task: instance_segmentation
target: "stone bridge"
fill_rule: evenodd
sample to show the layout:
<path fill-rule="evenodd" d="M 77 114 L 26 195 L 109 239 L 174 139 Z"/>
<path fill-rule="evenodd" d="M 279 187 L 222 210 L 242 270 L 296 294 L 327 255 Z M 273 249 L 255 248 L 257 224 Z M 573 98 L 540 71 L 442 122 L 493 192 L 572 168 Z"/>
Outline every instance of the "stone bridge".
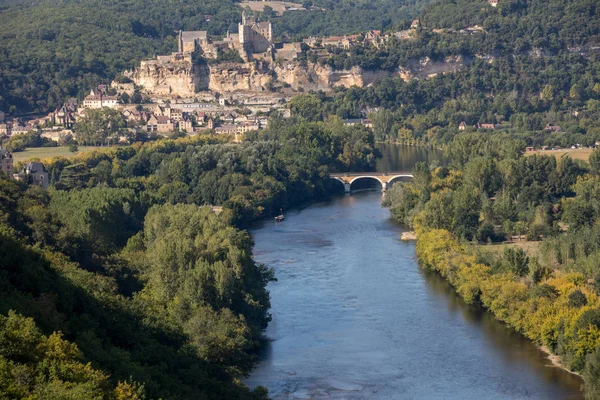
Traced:
<path fill-rule="evenodd" d="M 351 187 L 353 183 L 360 179 L 370 179 L 378 181 L 381 185 L 383 191 L 386 191 L 389 186 L 396 180 L 403 178 L 413 178 L 412 172 L 408 171 L 402 172 L 375 172 L 353 173 L 334 173 L 330 174 L 330 177 L 344 184 L 345 193 L 350 193 L 352 189 Z"/>

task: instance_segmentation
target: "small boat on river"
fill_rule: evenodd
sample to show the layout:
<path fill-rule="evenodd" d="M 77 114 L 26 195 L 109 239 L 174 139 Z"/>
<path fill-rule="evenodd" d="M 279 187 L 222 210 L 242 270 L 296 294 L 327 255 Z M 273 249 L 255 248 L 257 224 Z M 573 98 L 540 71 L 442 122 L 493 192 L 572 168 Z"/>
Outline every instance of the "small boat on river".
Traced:
<path fill-rule="evenodd" d="M 280 215 L 276 216 L 275 219 L 276 222 L 281 222 L 285 220 L 285 217 L 281 209 L 280 211 Z"/>

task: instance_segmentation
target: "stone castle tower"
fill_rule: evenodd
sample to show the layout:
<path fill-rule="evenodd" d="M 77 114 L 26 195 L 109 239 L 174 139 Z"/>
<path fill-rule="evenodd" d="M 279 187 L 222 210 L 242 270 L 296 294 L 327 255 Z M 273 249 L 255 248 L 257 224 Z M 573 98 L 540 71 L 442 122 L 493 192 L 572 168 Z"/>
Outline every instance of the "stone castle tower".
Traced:
<path fill-rule="evenodd" d="M 258 22 L 254 16 L 248 17 L 244 10 L 242 17 L 242 22 L 239 26 L 239 38 L 240 46 L 246 54 L 266 53 L 271 47 L 273 43 L 273 35 L 272 24 L 269 22 Z"/>

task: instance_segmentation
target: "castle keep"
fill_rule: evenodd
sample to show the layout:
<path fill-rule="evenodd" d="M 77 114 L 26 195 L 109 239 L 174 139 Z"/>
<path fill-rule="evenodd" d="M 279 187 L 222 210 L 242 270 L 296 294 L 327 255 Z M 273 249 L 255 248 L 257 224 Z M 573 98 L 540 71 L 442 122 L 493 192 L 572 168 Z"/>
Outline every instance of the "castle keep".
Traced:
<path fill-rule="evenodd" d="M 206 31 L 180 31 L 178 39 L 178 53 L 183 54 L 188 54 L 199 50 L 205 58 L 217 58 L 219 50 L 228 51 L 237 50 L 245 61 L 252 59 L 253 55 L 267 53 L 273 48 L 273 35 L 272 24 L 269 22 L 260 22 L 254 16 L 248 17 L 244 11 L 242 18 L 242 22 L 238 25 L 239 30 L 238 34 L 228 34 L 222 41 L 214 41 L 209 38 Z"/>
<path fill-rule="evenodd" d="M 273 39 L 272 24 L 269 22 L 258 22 L 254 16 L 248 18 L 244 11 L 242 18 L 242 22 L 239 26 L 239 40 L 240 46 L 247 55 L 267 52 L 273 44 Z"/>

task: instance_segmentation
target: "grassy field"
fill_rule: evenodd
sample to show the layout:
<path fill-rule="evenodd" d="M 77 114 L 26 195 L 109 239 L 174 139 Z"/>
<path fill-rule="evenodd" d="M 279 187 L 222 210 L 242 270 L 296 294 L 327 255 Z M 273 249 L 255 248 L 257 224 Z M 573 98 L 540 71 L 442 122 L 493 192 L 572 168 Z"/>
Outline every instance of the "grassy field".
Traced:
<path fill-rule="evenodd" d="M 286 7 L 291 7 L 300 8 L 304 9 L 302 4 L 298 4 L 290 2 L 280 1 L 245 1 L 238 4 L 244 9 L 247 7 L 254 11 L 258 11 L 262 12 L 265 6 L 270 6 L 277 14 L 282 15 L 286 11 Z"/>
<path fill-rule="evenodd" d="M 61 146 L 59 147 L 35 148 L 29 148 L 24 151 L 13 153 L 13 157 L 16 162 L 27 161 L 33 159 L 46 159 L 56 157 L 60 157 L 71 158 L 79 154 L 96 150 L 99 151 L 107 151 L 110 147 L 81 146 L 79 146 L 79 151 L 75 153 L 70 152 L 68 146 Z"/>
<path fill-rule="evenodd" d="M 573 159 L 577 159 L 581 160 L 588 161 L 590 155 L 593 151 L 593 149 L 585 148 L 579 149 L 568 149 L 548 150 L 542 151 L 542 150 L 524 153 L 527 155 L 531 155 L 535 154 L 542 155 L 552 155 L 559 158 L 566 154 L 570 156 Z"/>
<path fill-rule="evenodd" d="M 517 241 L 513 243 L 490 244 L 484 245 L 478 245 L 478 248 L 482 251 L 492 253 L 496 255 L 502 255 L 505 248 L 510 247 L 515 248 L 517 247 L 522 248 L 529 257 L 540 257 L 540 249 L 541 241 L 529 241 L 523 240 L 521 241 Z"/>

